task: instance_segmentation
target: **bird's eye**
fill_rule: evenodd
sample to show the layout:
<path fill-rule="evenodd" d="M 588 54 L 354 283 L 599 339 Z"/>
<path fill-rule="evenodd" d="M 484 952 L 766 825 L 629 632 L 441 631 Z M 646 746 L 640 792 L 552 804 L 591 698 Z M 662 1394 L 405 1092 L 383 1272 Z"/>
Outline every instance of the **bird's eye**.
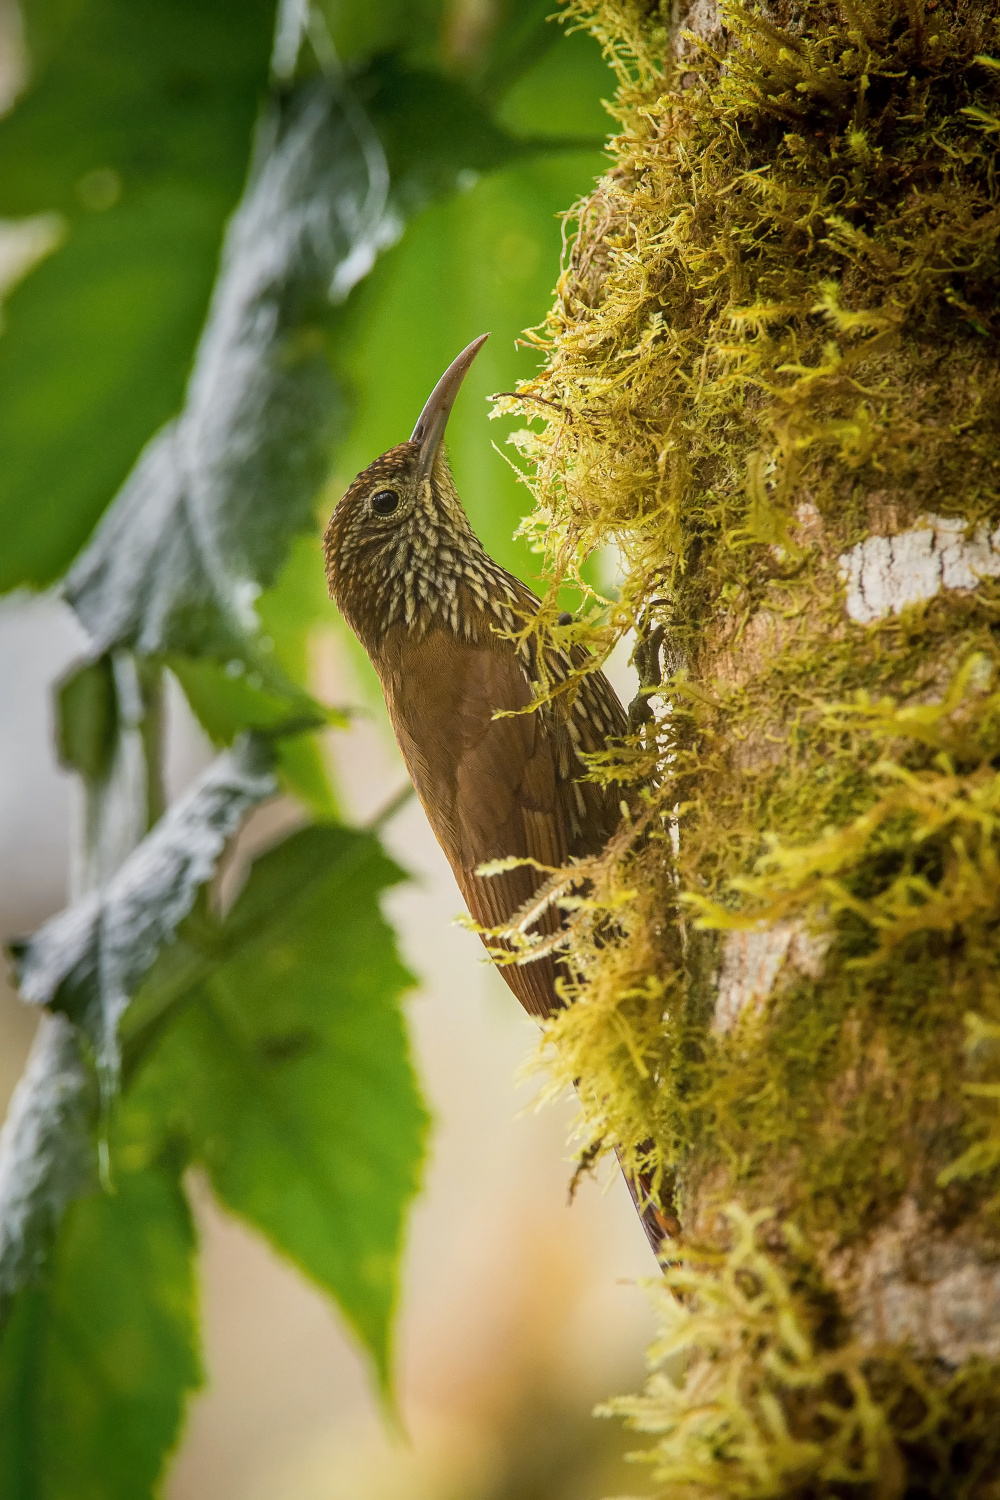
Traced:
<path fill-rule="evenodd" d="M 372 495 L 370 503 L 373 511 L 376 515 L 383 517 L 389 516 L 397 510 L 400 504 L 400 496 L 394 489 L 384 489 L 376 492 Z"/>

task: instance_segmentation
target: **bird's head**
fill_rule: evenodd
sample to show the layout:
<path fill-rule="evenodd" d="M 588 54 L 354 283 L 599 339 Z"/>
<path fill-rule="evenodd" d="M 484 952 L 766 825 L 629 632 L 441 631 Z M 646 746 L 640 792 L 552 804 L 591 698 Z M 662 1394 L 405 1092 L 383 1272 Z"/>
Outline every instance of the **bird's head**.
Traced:
<path fill-rule="evenodd" d="M 488 336 L 484 334 L 467 346 L 442 375 L 426 403 L 409 440 L 385 452 L 357 476 L 333 512 L 324 540 L 328 583 L 331 596 L 366 646 L 393 624 L 415 625 L 433 616 L 454 613 L 456 593 L 468 567 L 478 567 L 478 555 L 489 562 L 471 528 L 454 485 L 443 444 L 448 419 L 465 375 Z"/>

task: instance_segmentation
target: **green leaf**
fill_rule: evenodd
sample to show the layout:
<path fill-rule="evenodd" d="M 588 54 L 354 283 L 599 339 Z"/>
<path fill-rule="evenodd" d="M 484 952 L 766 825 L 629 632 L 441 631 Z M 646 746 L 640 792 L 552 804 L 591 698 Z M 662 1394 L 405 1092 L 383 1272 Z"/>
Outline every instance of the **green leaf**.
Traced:
<path fill-rule="evenodd" d="M 273 754 L 265 741 L 249 736 L 232 751 L 219 756 L 195 785 L 172 806 L 105 885 L 89 893 L 45 924 L 18 955 L 18 978 L 22 998 L 66 1014 L 93 1045 L 106 1097 L 116 1089 L 120 1062 L 118 1026 L 137 987 L 192 906 L 199 889 L 212 875 L 223 847 L 250 808 L 274 793 Z"/>
<path fill-rule="evenodd" d="M 6 301 L 0 349 L 0 529 L 4 535 L 0 590 L 28 582 L 42 587 L 64 570 L 153 432 L 177 410 L 212 284 L 223 223 L 238 196 L 246 168 L 251 127 L 267 76 L 274 7 L 271 0 L 84 0 L 71 5 L 26 0 L 25 9 L 32 70 L 29 87 L 0 127 L 0 215 L 11 217 L 55 210 L 67 220 L 65 241 Z"/>
<path fill-rule="evenodd" d="M 201 1382 L 197 1345 L 192 1223 L 175 1171 L 163 1164 L 119 1175 L 114 1192 L 79 1199 L 65 1215 L 45 1285 L 22 1294 L 0 1342 L 0 1500 L 141 1500 L 151 1496 L 165 1459 L 176 1440 L 187 1394 Z"/>
<path fill-rule="evenodd" d="M 298 833 L 256 861 L 243 894 L 214 935 L 183 933 L 179 951 L 167 952 L 140 994 L 125 1026 L 126 1069 L 135 1074 L 125 1103 L 137 1151 L 161 1129 L 188 1140 L 193 1157 L 206 1165 L 220 1198 L 333 1295 L 374 1361 L 384 1389 L 389 1387 L 391 1315 L 394 1309 L 405 1208 L 416 1190 L 427 1121 L 411 1069 L 398 997 L 412 983 L 377 904 L 382 890 L 403 878 L 372 834 L 341 828 L 313 828 Z"/>

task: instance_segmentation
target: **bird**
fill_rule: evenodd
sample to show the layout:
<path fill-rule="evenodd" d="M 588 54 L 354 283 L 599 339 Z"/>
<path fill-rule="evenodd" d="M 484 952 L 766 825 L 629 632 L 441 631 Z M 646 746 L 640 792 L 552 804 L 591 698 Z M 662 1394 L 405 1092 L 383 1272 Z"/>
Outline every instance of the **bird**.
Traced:
<path fill-rule="evenodd" d="M 450 363 L 425 403 L 410 438 L 382 454 L 357 475 L 336 506 L 325 532 L 324 551 L 329 592 L 378 674 L 397 743 L 428 821 L 453 870 L 468 910 L 491 952 L 506 946 L 495 932 L 529 909 L 551 871 L 601 851 L 622 823 L 622 788 L 588 779 L 583 757 L 627 732 L 626 714 L 610 682 L 600 670 L 586 670 L 589 654 L 581 644 L 565 644 L 550 630 L 526 630 L 541 609 L 537 595 L 489 555 L 473 529 L 455 486 L 443 439 L 461 383 L 489 335 L 483 333 Z M 501 975 L 528 1014 L 542 1021 L 564 1002 L 556 982 L 568 969 L 550 948 L 531 962 L 500 964 Z M 637 1184 L 625 1176 L 655 1254 L 665 1236 L 664 1221 L 645 1180 Z M 558 932 L 564 913 L 542 901 L 534 931 L 541 937 Z M 480 866 L 513 857 L 534 862 L 480 875 Z"/>

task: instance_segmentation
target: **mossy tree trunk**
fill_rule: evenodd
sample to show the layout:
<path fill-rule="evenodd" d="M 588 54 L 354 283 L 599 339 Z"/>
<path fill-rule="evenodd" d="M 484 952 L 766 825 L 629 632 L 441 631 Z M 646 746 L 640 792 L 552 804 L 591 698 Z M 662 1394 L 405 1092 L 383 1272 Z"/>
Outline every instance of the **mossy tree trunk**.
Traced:
<path fill-rule="evenodd" d="M 550 1026 L 552 1068 L 580 1084 L 594 1136 L 652 1174 L 675 1238 L 668 1245 L 662 1354 L 688 1351 L 683 1391 L 661 1375 L 620 1409 L 657 1437 L 649 1455 L 669 1496 L 1000 1496 L 1000 212 L 996 176 L 1000 118 L 1000 25 L 994 0 L 860 0 L 723 8 L 698 0 L 681 17 L 611 0 L 586 19 L 615 57 L 621 81 L 614 168 L 577 212 L 577 232 L 546 332 L 547 368 L 521 391 L 525 414 L 546 413 L 544 432 L 519 439 L 537 465 L 541 529 L 563 582 L 593 549 L 613 541 L 625 561 L 621 604 L 575 628 L 601 648 L 630 626 L 640 633 L 651 717 L 603 770 L 625 769 L 653 787 L 639 821 L 591 872 L 596 902 L 575 914 L 576 1000 Z"/>

